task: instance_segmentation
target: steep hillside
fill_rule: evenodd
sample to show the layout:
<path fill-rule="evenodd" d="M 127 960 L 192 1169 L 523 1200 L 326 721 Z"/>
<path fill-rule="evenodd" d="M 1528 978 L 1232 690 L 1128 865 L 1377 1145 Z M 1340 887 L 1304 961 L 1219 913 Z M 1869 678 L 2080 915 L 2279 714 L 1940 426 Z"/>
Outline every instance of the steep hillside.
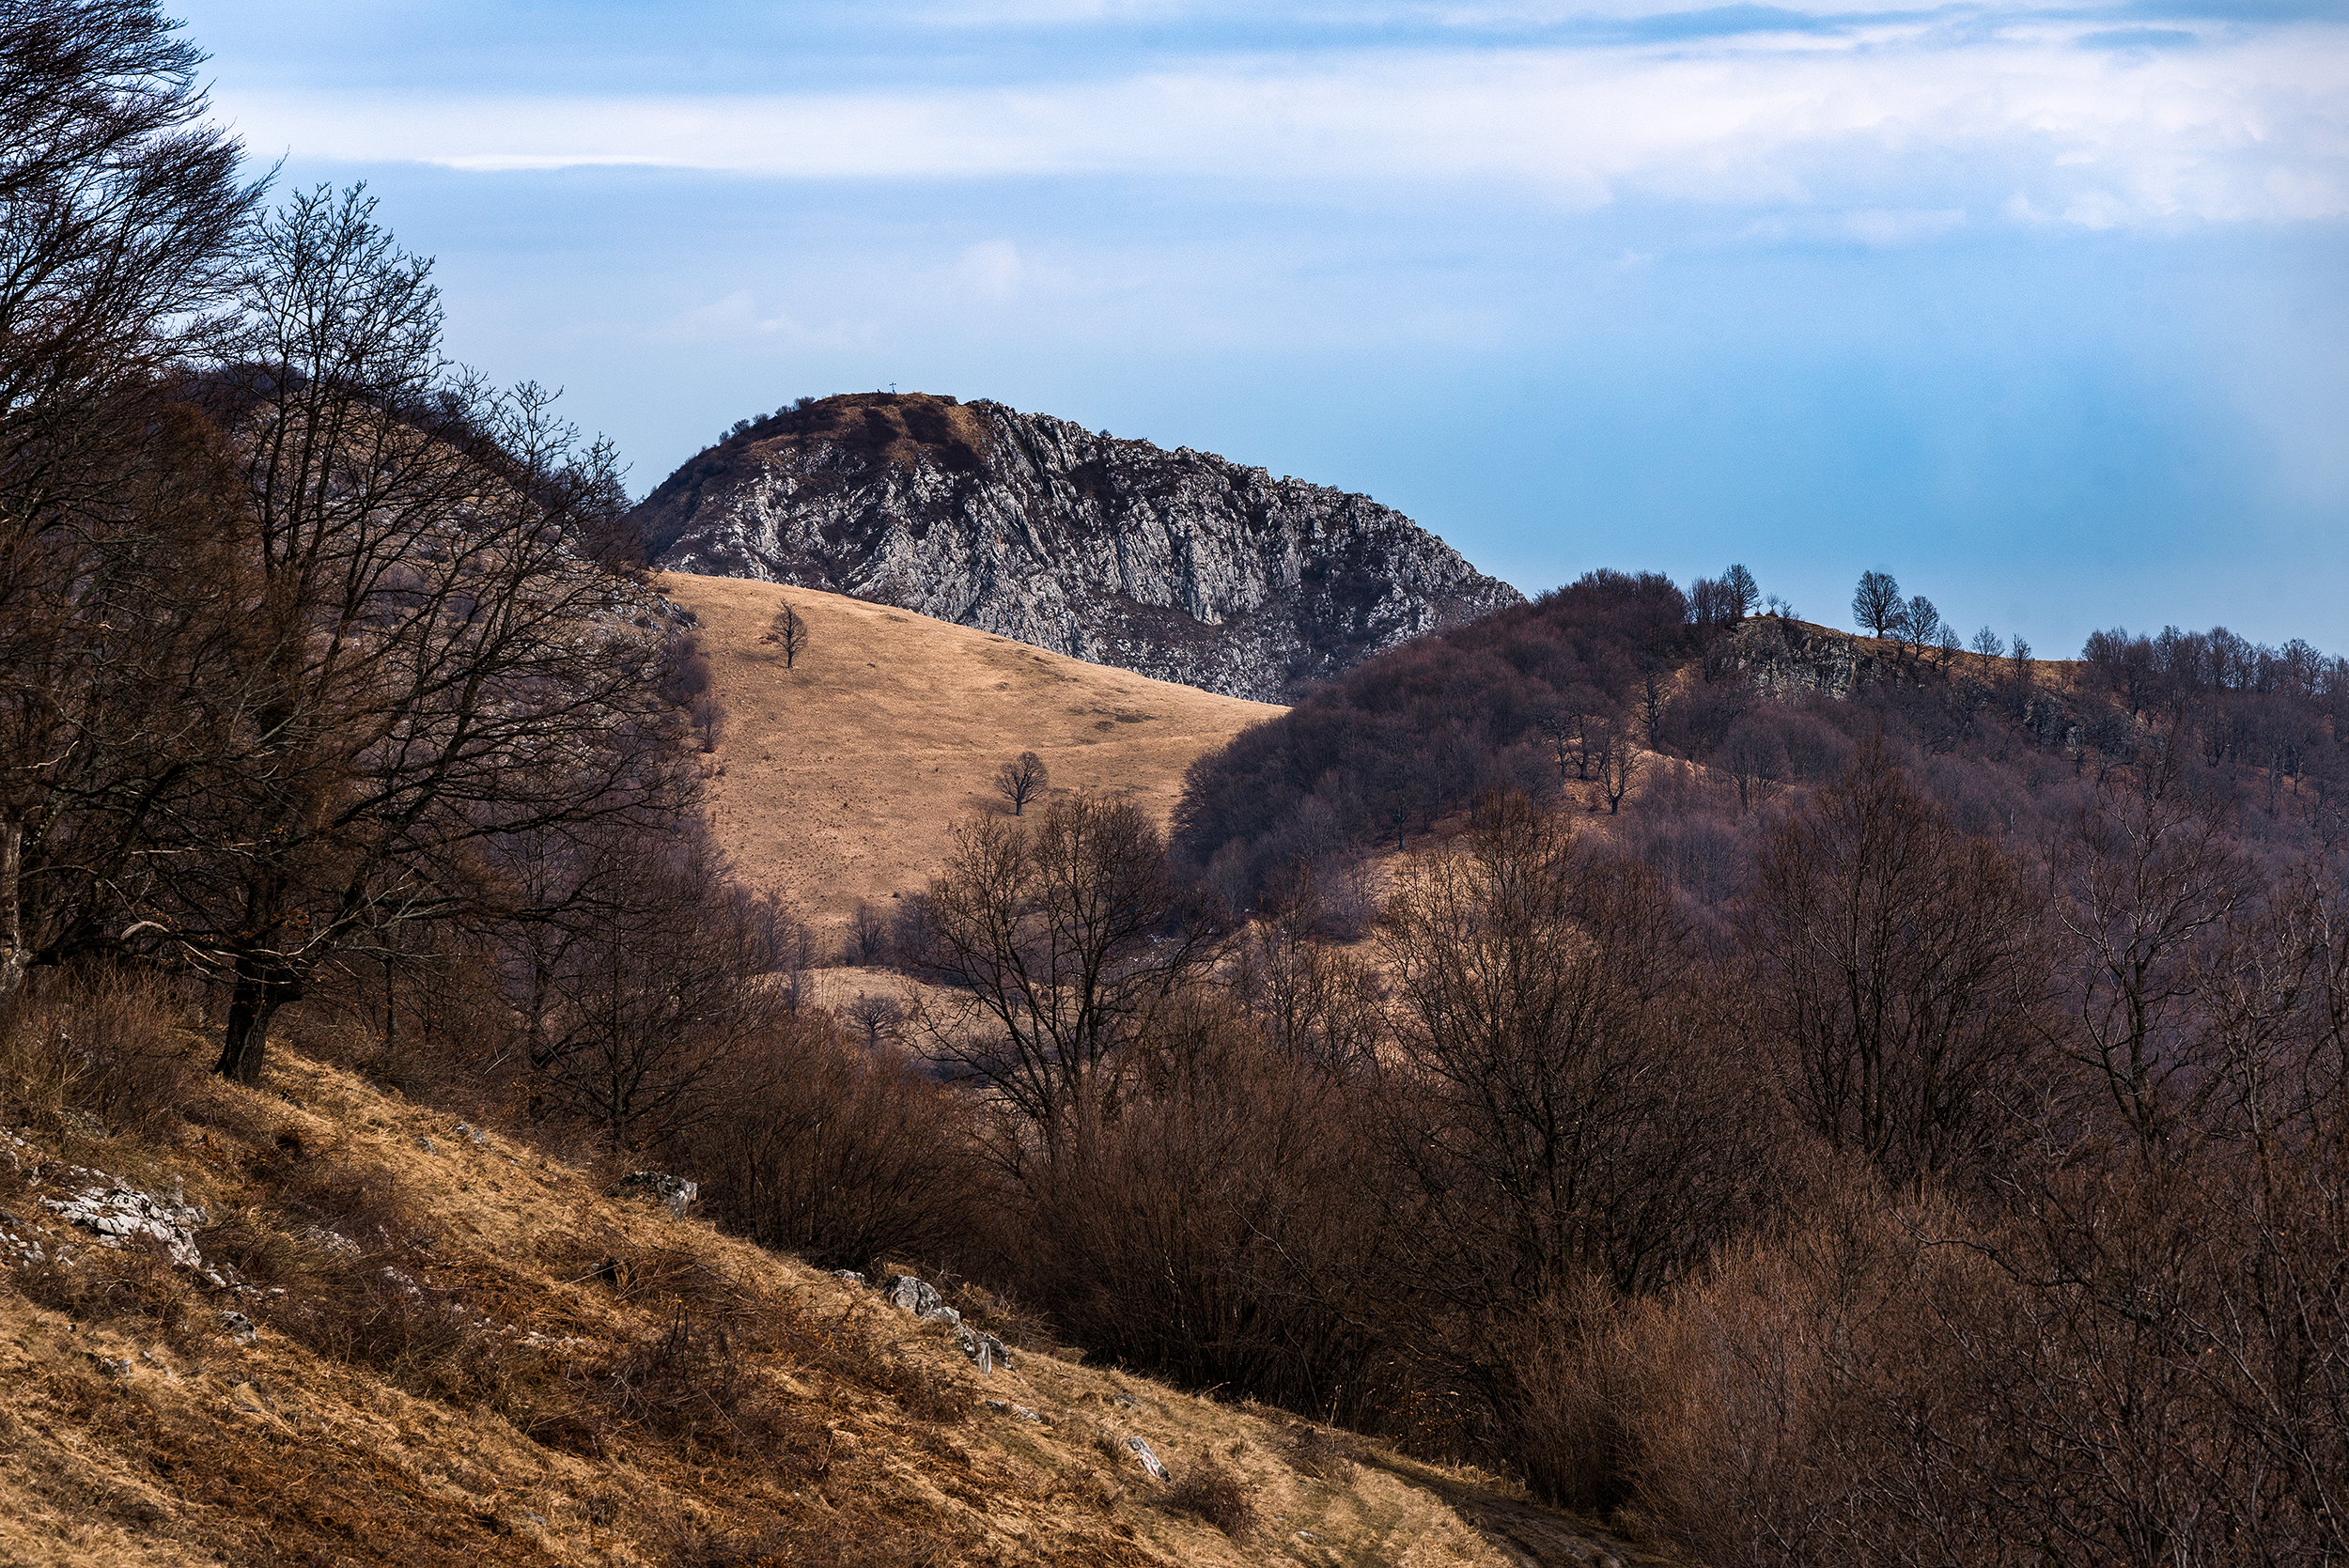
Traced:
<path fill-rule="evenodd" d="M 677 570 L 786 582 L 888 604 L 1084 659 L 1239 697 L 1279 702 L 1401 641 L 1523 598 L 1403 516 L 1362 496 L 1283 477 L 1186 448 L 1171 452 L 987 401 L 876 394 L 828 398 L 761 420 L 678 469 L 632 514 L 655 565 Z"/>
<path fill-rule="evenodd" d="M 1483 1565 L 1638 1560 L 1629 1549 L 1466 1472 L 1429 1467 L 1274 1413 L 1222 1405 L 1035 1348 L 985 1373 L 959 1350 L 952 1326 L 919 1319 L 873 1290 L 736 1242 L 653 1203 L 604 1197 L 612 1179 L 382 1092 L 342 1071 L 283 1052 L 259 1088 L 180 1079 L 178 1111 L 124 1137 L 66 1106 L 68 1129 L 0 1134 L 0 1358 L 9 1395 L 0 1415 L 0 1561 L 21 1565 L 514 1565 L 1391 1563 Z M 43 1059 L 39 1018 L 16 1014 L 10 1067 Z M 1173 1471 L 1155 1480 L 1132 1438 Z"/>
<path fill-rule="evenodd" d="M 756 582 L 667 572 L 658 579 L 661 591 L 699 618 L 697 632 L 725 719 L 713 759 L 711 816 L 738 870 L 752 885 L 784 894 L 820 928 L 844 923 L 858 903 L 921 890 L 942 860 L 953 818 L 971 811 L 1007 809 L 990 782 L 1003 762 L 1032 749 L 1049 765 L 1051 789 L 1127 792 L 1164 821 L 1191 759 L 1283 709 L 1153 680 L 907 612 L 833 595 Z M 778 609 L 787 601 L 808 624 L 809 645 L 787 669 L 781 647 L 765 639 Z"/>

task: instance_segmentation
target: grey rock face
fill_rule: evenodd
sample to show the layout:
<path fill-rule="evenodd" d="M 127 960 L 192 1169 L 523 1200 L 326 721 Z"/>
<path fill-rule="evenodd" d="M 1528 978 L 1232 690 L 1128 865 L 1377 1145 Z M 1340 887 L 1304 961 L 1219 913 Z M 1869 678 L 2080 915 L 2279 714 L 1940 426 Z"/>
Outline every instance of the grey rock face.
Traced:
<path fill-rule="evenodd" d="M 1772 615 L 1748 618 L 1707 651 L 1710 664 L 1743 675 L 1761 693 L 1779 700 L 1789 700 L 1817 692 L 1841 700 L 1882 678 L 1900 678 L 1902 671 L 1854 637 L 1834 630 Z"/>
<path fill-rule="evenodd" d="M 836 396 L 764 421 L 682 466 L 635 511 L 654 565 L 666 568 L 792 583 L 890 604 L 1092 660 L 1235 695 L 1280 701 L 1408 638 L 1523 598 L 1402 515 L 1365 497 L 1269 474 L 1208 454 L 1097 435 L 1070 423 L 986 401 L 966 404 L 923 395 Z"/>

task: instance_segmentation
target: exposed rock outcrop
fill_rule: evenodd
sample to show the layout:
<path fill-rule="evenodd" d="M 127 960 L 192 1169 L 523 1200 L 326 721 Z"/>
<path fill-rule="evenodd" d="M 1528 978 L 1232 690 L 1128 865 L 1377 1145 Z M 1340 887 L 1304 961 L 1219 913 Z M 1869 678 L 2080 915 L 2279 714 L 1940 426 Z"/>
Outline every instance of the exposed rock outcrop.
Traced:
<path fill-rule="evenodd" d="M 1873 644 L 1838 630 L 1772 615 L 1747 618 L 1707 649 L 1707 661 L 1717 675 L 1725 671 L 1743 675 L 1760 693 L 1784 702 L 1818 692 L 1840 700 L 1881 680 L 1903 678 L 1907 672 L 1896 661 L 1881 656 Z"/>
<path fill-rule="evenodd" d="M 2078 707 L 2061 692 L 2016 686 L 1985 676 L 1979 665 L 1952 672 L 1948 660 L 1933 652 L 1908 651 L 1830 629 L 1772 615 L 1747 619 L 1712 644 L 1705 653 L 1708 676 L 1739 675 L 1763 696 L 1786 703 L 1819 693 L 1840 701 L 1874 685 L 1926 687 L 1940 681 L 1957 705 L 1973 709 L 1998 705 L 2039 745 L 2076 753 L 2088 747 L 2110 761 L 2129 762 L 2138 754 L 2140 730 L 2128 715 L 2105 707 Z"/>
<path fill-rule="evenodd" d="M 1408 518 L 1365 497 L 1268 474 L 1204 453 L 1112 438 L 1049 416 L 921 395 L 832 397 L 759 421 L 682 466 L 634 514 L 652 562 L 662 568 L 793 583 L 882 602 L 1097 661 L 1237 696 L 1278 702 L 1409 637 L 1523 599 L 1515 588 L 1485 575 Z"/>
<path fill-rule="evenodd" d="M 997 1336 L 966 1326 L 958 1311 L 947 1305 L 934 1286 L 913 1275 L 891 1275 L 880 1287 L 884 1299 L 922 1320 L 944 1324 L 954 1333 L 962 1351 L 983 1374 L 991 1375 L 996 1365 L 1010 1365 L 1012 1353 Z M 854 1279 L 862 1282 L 863 1276 L 845 1271 L 838 1277 Z"/>

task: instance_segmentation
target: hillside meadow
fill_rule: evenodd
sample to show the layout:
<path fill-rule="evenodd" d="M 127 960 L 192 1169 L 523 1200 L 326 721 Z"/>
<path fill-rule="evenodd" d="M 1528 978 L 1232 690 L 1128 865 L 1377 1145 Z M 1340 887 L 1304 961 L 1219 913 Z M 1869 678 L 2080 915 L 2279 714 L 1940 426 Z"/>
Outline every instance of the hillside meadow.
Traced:
<path fill-rule="evenodd" d="M 1050 799 L 1082 790 L 1132 800 L 1162 826 L 1173 811 L 1189 764 L 1283 708 L 1158 681 L 883 605 L 773 583 L 663 571 L 653 579 L 656 588 L 692 614 L 723 722 L 707 760 L 709 817 L 739 877 L 779 894 L 831 940 L 863 901 L 879 904 L 924 890 L 944 861 L 953 821 L 966 814 L 1009 812 L 991 780 L 1003 762 L 1034 750 L 1050 768 Z M 808 645 L 789 666 L 770 633 L 776 612 L 787 602 L 808 624 Z"/>

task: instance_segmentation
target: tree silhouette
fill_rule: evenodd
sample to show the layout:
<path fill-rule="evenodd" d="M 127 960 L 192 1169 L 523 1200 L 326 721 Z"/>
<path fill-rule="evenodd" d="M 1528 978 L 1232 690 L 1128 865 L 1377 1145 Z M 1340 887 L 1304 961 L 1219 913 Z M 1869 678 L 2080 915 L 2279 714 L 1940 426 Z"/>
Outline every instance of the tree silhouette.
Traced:
<path fill-rule="evenodd" d="M 787 671 L 794 667 L 797 656 L 808 647 L 808 629 L 804 620 L 787 602 L 779 607 L 765 639 L 779 645 L 785 655 Z"/>
<path fill-rule="evenodd" d="M 1023 815 L 1025 804 L 1042 793 L 1049 784 L 1049 770 L 1040 757 L 1032 751 L 1021 753 L 1018 758 L 1002 765 L 995 777 L 995 788 L 1012 803 L 1015 816 Z"/>
<path fill-rule="evenodd" d="M 1750 570 L 1742 564 L 1732 564 L 1720 581 L 1733 596 L 1736 608 L 1736 617 L 1741 618 L 1752 614 L 1762 602 L 1762 598 L 1756 582 Z"/>
<path fill-rule="evenodd" d="M 1906 630 L 1911 642 L 1920 649 L 1938 644 L 1942 629 L 1942 619 L 1927 596 L 1918 595 L 1908 599 L 1905 614 Z"/>
<path fill-rule="evenodd" d="M 1856 623 L 1867 628 L 1880 639 L 1904 625 L 1906 618 L 1906 609 L 1896 580 L 1888 573 L 1870 571 L 1860 577 L 1852 605 Z"/>

